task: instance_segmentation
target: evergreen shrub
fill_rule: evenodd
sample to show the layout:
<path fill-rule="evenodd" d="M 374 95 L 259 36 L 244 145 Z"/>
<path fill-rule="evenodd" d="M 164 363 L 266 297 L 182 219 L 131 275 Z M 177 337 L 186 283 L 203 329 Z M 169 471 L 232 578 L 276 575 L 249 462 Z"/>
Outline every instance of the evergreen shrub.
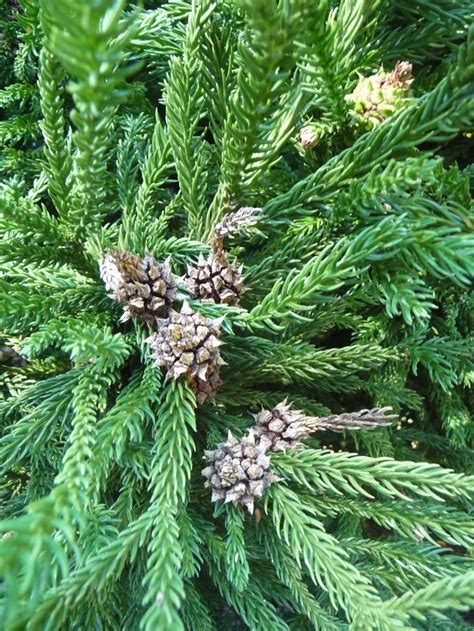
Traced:
<path fill-rule="evenodd" d="M 0 231 L 0 388 L 0 623 L 3 630 L 77 630 L 212 631 L 217 629 L 355 631 L 468 630 L 468 609 L 474 604 L 473 523 L 472 325 L 473 221 L 470 187 L 474 173 L 469 154 L 474 118 L 474 37 L 472 0 L 153 0 L 137 6 L 124 0 L 0 0 Z"/>

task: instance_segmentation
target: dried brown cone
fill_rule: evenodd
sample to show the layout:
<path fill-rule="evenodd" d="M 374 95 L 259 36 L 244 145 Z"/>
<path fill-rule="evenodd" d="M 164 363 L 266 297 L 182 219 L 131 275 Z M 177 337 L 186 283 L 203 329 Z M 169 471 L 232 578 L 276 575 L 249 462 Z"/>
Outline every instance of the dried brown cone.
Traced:
<path fill-rule="evenodd" d="M 100 262 L 100 274 L 107 290 L 112 292 L 111 299 L 125 305 L 121 321 L 125 322 L 134 316 L 152 324 L 157 318 L 167 316 L 177 293 L 176 283 L 172 274 L 168 260 L 162 263 L 157 262 L 149 253 L 142 258 L 128 252 L 111 251 Z"/>
<path fill-rule="evenodd" d="M 234 505 L 246 507 L 249 512 L 253 514 L 255 498 L 261 498 L 269 486 L 279 480 L 270 469 L 270 458 L 265 454 L 266 448 L 255 440 L 255 436 L 251 430 L 248 435 L 238 441 L 229 430 L 227 442 L 218 444 L 215 450 L 205 452 L 210 464 L 201 473 L 206 479 L 205 486 L 212 489 L 211 502 L 222 500 L 226 503 L 232 502 Z"/>
<path fill-rule="evenodd" d="M 242 271 L 242 267 L 238 268 L 234 263 L 230 263 L 224 251 L 212 251 L 206 259 L 200 254 L 196 267 L 188 266 L 188 275 L 183 284 L 193 297 L 199 300 L 209 300 L 219 304 L 223 304 L 234 305 L 238 304 L 240 297 L 244 290 Z"/>
<path fill-rule="evenodd" d="M 219 338 L 222 319 L 209 319 L 200 314 L 193 311 L 188 304 L 184 303 L 180 313 L 171 311 L 168 319 L 158 320 L 159 330 L 146 340 L 153 352 L 153 356 L 156 365 L 167 369 L 166 379 L 177 379 L 184 376 L 196 394 L 197 404 L 201 404 L 208 398 L 213 399 L 216 391 L 222 382 L 219 376 L 220 365 L 224 364 L 219 349 L 222 344 Z"/>
<path fill-rule="evenodd" d="M 292 410 L 286 400 L 277 405 L 271 410 L 262 409 L 258 414 L 254 415 L 256 426 L 252 429 L 255 435 L 261 444 L 271 451 L 285 451 L 291 448 L 297 448 L 302 446 L 301 439 L 309 435 L 307 424 L 308 417 L 298 410 Z"/>
<path fill-rule="evenodd" d="M 260 208 L 244 207 L 235 212 L 227 214 L 215 227 L 211 242 L 211 251 L 206 259 L 201 254 L 196 266 L 188 266 L 188 274 L 184 281 L 184 286 L 195 299 L 202 300 L 208 300 L 218 304 L 237 305 L 244 290 L 242 267 L 238 267 L 234 262 L 230 262 L 227 254 L 224 250 L 224 239 L 231 234 L 235 234 L 256 223 L 260 218 L 262 210 Z"/>
<path fill-rule="evenodd" d="M 324 417 L 311 417 L 298 410 L 292 410 L 290 405 L 285 400 L 270 411 L 264 410 L 254 416 L 256 425 L 253 429 L 255 435 L 261 444 L 271 451 L 282 451 L 302 447 L 301 440 L 308 436 L 313 432 L 327 430 L 338 432 L 345 430 L 374 429 L 389 425 L 395 415 L 385 415 L 391 408 L 387 407 Z"/>

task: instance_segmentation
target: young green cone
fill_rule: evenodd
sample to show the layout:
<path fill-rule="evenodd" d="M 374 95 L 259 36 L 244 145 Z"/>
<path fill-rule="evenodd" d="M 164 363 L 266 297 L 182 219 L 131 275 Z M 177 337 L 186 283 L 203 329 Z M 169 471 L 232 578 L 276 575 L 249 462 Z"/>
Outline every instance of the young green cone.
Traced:
<path fill-rule="evenodd" d="M 389 73 L 382 71 L 368 77 L 361 77 L 353 92 L 344 97 L 351 105 L 351 114 L 355 121 L 363 127 L 369 130 L 375 128 L 395 112 L 401 109 L 411 102 L 413 98 L 410 87 L 413 81 L 412 72 L 412 65 L 408 62 L 397 62 L 393 71 Z"/>

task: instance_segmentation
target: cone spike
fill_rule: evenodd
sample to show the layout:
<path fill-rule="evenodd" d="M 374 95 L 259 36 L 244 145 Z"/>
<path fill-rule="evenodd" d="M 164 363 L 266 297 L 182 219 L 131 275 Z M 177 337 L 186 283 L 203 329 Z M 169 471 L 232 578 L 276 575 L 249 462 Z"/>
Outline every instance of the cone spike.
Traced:
<path fill-rule="evenodd" d="M 181 312 L 179 312 L 183 315 L 192 315 L 194 312 L 188 302 L 185 300 L 182 305 Z"/>

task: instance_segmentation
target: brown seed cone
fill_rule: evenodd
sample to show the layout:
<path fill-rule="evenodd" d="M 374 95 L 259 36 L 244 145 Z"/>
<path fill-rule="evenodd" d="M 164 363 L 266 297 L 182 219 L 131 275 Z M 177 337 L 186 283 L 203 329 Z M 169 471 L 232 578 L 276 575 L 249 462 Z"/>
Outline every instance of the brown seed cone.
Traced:
<path fill-rule="evenodd" d="M 223 251 L 216 252 L 212 251 L 206 260 L 201 254 L 198 260 L 196 267 L 188 266 L 188 276 L 184 282 L 186 288 L 194 298 L 201 300 L 210 300 L 218 304 L 236 305 L 244 289 L 243 284 L 242 267 L 238 268 L 234 263 L 230 263 L 225 252 Z"/>
<path fill-rule="evenodd" d="M 253 514 L 255 498 L 261 498 L 272 483 L 278 481 L 270 469 L 270 458 L 265 455 L 266 447 L 255 442 L 255 437 L 252 431 L 238 442 L 229 431 L 227 442 L 219 443 L 215 450 L 204 452 L 211 464 L 202 471 L 202 475 L 206 478 L 205 486 L 212 489 L 211 502 L 222 500 L 246 507 L 249 512 Z"/>
<path fill-rule="evenodd" d="M 202 404 L 207 398 L 213 398 L 217 389 L 221 383 L 219 372 L 220 366 L 224 363 L 220 355 L 219 348 L 222 344 L 219 338 L 222 319 L 209 319 L 200 314 L 193 311 L 188 304 L 184 303 L 180 313 L 171 311 L 168 319 L 158 320 L 159 330 L 146 340 L 152 349 L 156 365 L 167 369 L 166 379 L 177 379 L 184 375 L 195 392 L 198 404 Z"/>
<path fill-rule="evenodd" d="M 166 317 L 177 293 L 176 284 L 172 274 L 168 260 L 163 263 L 159 263 L 148 253 L 143 259 L 131 253 L 114 251 L 107 254 L 100 262 L 100 274 L 107 290 L 112 291 L 111 298 L 116 301 L 125 305 L 121 321 L 124 322 L 133 317 L 139 318 L 152 324 L 158 317 Z"/>
<path fill-rule="evenodd" d="M 291 448 L 298 448 L 303 446 L 301 440 L 314 432 L 327 430 L 338 432 L 345 430 L 356 430 L 363 429 L 370 430 L 389 425 L 391 420 L 397 416 L 384 414 L 392 408 L 387 407 L 362 410 L 358 412 L 333 415 L 326 417 L 310 417 L 297 410 L 292 410 L 290 405 L 283 401 L 270 411 L 263 410 L 255 416 L 256 426 L 253 430 L 259 442 L 271 451 L 285 451 Z"/>
<path fill-rule="evenodd" d="M 260 442 L 266 446 L 268 450 L 276 452 L 279 451 L 285 451 L 291 448 L 297 448 L 302 446 L 300 439 L 306 437 L 310 432 L 307 427 L 307 417 L 300 411 L 296 410 L 292 410 L 290 405 L 289 406 L 285 400 L 276 406 L 271 411 L 262 409 L 258 414 L 254 415 L 256 425 L 253 429 L 255 435 Z"/>

